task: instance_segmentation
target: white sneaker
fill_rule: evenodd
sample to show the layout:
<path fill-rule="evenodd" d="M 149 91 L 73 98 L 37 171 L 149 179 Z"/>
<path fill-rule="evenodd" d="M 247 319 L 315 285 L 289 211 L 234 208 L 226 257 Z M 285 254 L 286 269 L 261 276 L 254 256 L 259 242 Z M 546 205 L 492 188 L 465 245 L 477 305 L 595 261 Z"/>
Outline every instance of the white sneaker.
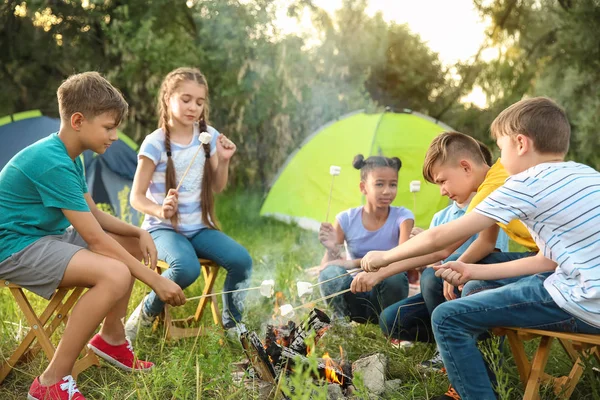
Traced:
<path fill-rule="evenodd" d="M 125 324 L 125 333 L 129 340 L 133 342 L 137 336 L 140 326 L 149 327 L 153 324 L 156 317 L 146 315 L 143 309 L 143 305 L 147 297 L 144 298 L 132 313 Z"/>
<path fill-rule="evenodd" d="M 440 353 L 436 352 L 433 358 L 430 359 L 419 364 L 418 368 L 428 372 L 441 372 L 444 367 L 443 359 L 442 358 Z"/>
<path fill-rule="evenodd" d="M 233 341 L 239 341 L 241 334 L 248 332 L 248 330 L 245 325 L 244 323 L 235 323 L 237 324 L 230 328 L 226 328 L 226 334 L 229 339 Z"/>

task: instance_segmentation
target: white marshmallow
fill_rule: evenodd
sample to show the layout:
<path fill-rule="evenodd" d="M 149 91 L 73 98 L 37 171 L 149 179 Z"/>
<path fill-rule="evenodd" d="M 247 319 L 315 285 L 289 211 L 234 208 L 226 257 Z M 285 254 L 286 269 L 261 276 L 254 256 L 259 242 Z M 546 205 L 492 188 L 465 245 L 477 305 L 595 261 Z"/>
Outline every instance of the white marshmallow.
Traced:
<path fill-rule="evenodd" d="M 411 193 L 420 192 L 421 184 L 421 182 L 416 180 L 410 182 L 410 191 Z"/>
<path fill-rule="evenodd" d="M 202 132 L 199 136 L 199 141 L 203 144 L 207 144 L 211 142 L 212 136 L 210 133 L 206 132 Z"/>
<path fill-rule="evenodd" d="M 309 282 L 304 282 L 300 281 L 298 282 L 297 283 L 297 291 L 299 296 L 301 297 L 307 294 L 312 294 L 313 292 L 313 285 Z"/>
<path fill-rule="evenodd" d="M 295 314 L 293 307 L 291 304 L 285 304 L 280 307 L 280 312 L 282 316 L 289 318 L 293 318 Z"/>
<path fill-rule="evenodd" d="M 270 279 L 272 280 L 264 280 L 261 284 L 260 289 L 259 289 L 262 296 L 269 298 L 274 294 L 274 280 Z"/>
<path fill-rule="evenodd" d="M 339 176 L 341 171 L 341 167 L 339 166 L 331 165 L 330 168 L 330 175 L 335 176 Z"/>

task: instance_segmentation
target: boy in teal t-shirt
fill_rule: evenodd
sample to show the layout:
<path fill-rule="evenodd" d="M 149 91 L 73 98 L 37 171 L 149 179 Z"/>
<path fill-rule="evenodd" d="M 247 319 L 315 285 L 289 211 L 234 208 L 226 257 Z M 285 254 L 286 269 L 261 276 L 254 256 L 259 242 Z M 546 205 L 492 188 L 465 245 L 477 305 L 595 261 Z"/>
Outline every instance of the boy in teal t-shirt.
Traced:
<path fill-rule="evenodd" d="M 88 192 L 81 161 L 78 156 L 74 161 L 69 158 L 64 144 L 55 133 L 41 140 L 13 157 L 0 173 L 1 186 L 0 191 L 0 201 L 2 212 L 0 216 L 0 240 L 2 244 L 0 251 L 0 260 L 4 260 L 42 237 L 50 235 L 62 235 L 70 225 L 61 208 L 84 212 L 90 211 L 83 195 Z M 48 298 L 54 293 L 54 287 L 47 293 L 37 293 Z"/>
<path fill-rule="evenodd" d="M 154 364 L 136 359 L 124 332 L 123 322 L 135 277 L 152 287 L 168 304 L 177 305 L 185 303 L 185 296 L 178 286 L 140 264 L 140 258 L 155 268 L 156 264 L 156 248 L 148 233 L 99 210 L 88 192 L 79 155 L 87 149 L 103 154 L 118 137 L 116 129 L 129 107 L 120 93 L 98 73 L 90 72 L 71 76 L 61 85 L 57 92 L 61 122 L 60 131 L 29 146 L 13 157 L 0 173 L 0 277 L 49 299 L 58 287 L 89 287 L 72 310 L 61 340 L 46 370 L 34 381 L 29 390 L 28 400 L 84 400 L 71 375 L 75 360 L 102 320 L 102 327 L 87 345 L 102 358 L 125 370 L 149 370 Z"/>

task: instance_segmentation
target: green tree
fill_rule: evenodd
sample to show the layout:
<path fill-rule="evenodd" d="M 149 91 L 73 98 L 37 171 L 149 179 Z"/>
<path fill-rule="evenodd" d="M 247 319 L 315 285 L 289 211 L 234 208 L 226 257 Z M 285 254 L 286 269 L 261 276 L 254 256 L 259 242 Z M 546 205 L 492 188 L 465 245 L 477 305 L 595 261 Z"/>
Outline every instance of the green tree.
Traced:
<path fill-rule="evenodd" d="M 498 58 L 486 64 L 476 81 L 486 92 L 491 112 L 482 117 L 490 122 L 497 113 L 524 96 L 547 96 L 554 99 L 565 108 L 569 116 L 573 132 L 569 157 L 600 169 L 600 157 L 594 150 L 600 143 L 600 139 L 596 133 L 600 122 L 600 100 L 597 95 L 600 79 L 600 49 L 596 35 L 600 27 L 600 2 L 596 0 L 549 0 L 537 1 L 531 0 L 489 1 L 475 0 L 475 5 L 484 16 L 490 17 L 492 23 L 487 34 L 498 49 Z"/>
<path fill-rule="evenodd" d="M 379 106 L 414 109 L 430 114 L 468 89 L 468 85 L 458 86 L 453 82 L 435 54 L 405 26 L 386 23 L 381 14 L 370 16 L 366 14 L 367 0 L 345 0 L 341 9 L 331 16 L 307 0 L 294 1 L 288 11 L 292 16 L 309 9 L 318 33 L 318 43 L 302 34 L 283 35 L 274 21 L 278 5 L 276 0 L 193 0 L 160 0 L 149 2 L 144 0 L 30 1 L 5 0 L 0 6 L 0 90 L 11 95 L 0 98 L 0 115 L 37 108 L 50 115 L 57 115 L 55 92 L 62 80 L 72 73 L 97 69 L 122 91 L 130 105 L 130 113 L 122 129 L 138 143 L 157 126 L 155 106 L 157 93 L 162 79 L 169 71 L 179 66 L 196 66 L 202 70 L 209 82 L 211 103 L 211 124 L 237 142 L 239 151 L 232 163 L 232 183 L 265 188 L 291 151 L 319 126 L 348 112 L 363 108 L 371 110 Z"/>

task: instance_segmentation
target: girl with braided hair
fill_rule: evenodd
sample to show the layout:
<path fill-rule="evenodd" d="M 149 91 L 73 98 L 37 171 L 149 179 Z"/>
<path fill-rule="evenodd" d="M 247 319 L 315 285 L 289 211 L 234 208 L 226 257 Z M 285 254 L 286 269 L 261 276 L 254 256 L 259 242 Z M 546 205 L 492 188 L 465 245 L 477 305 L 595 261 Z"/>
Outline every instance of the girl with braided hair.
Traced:
<path fill-rule="evenodd" d="M 385 249 L 392 248 L 408 240 L 414 224 L 414 217 L 411 211 L 405 208 L 391 205 L 397 195 L 398 174 L 402 163 L 398 157 L 389 158 L 381 156 L 372 156 L 366 159 L 360 154 L 354 158 L 353 166 L 360 171 L 361 180 L 359 187 L 365 199 L 365 205 L 344 211 L 337 215 L 334 224 L 322 223 L 319 233 L 319 238 L 326 250 L 321 263 L 321 271 L 319 275 L 321 294 L 327 296 L 350 288 L 353 280 L 358 271 L 353 274 L 348 274 L 349 270 L 360 268 L 360 260 L 369 251 L 376 249 Z M 407 297 L 408 293 L 408 280 L 406 272 L 379 280 L 370 290 L 354 293 L 348 292 L 329 299 L 329 305 L 333 310 L 333 319 L 342 319 L 347 317 L 356 322 L 378 322 L 378 317 L 383 309 Z M 348 245 L 349 257 L 342 257 L 340 250 L 344 242 Z M 379 274 L 372 274 L 375 278 Z"/>
<path fill-rule="evenodd" d="M 156 245 L 159 258 L 170 265 L 163 275 L 185 288 L 192 284 L 198 277 L 201 269 L 197 258 L 211 259 L 228 271 L 223 291 L 230 291 L 247 287 L 252 268 L 252 260 L 246 249 L 219 230 L 214 210 L 214 192 L 221 192 L 227 184 L 229 162 L 236 150 L 236 145 L 209 124 L 209 88 L 204 75 L 196 68 L 178 68 L 167 75 L 162 83 L 158 99 L 159 128 L 146 137 L 140 148 L 138 165 L 131 194 L 131 204 L 137 210 L 146 214 L 142 226 L 151 233 Z M 136 336 L 140 325 L 149 326 L 162 310 L 165 304 L 152 291 L 134 311 L 126 323 L 126 332 L 131 340 Z M 223 323 L 226 329 L 241 328 L 243 292 L 223 294 Z M 212 135 L 211 143 L 202 144 L 199 139 L 201 132 L 207 132 Z M 183 177 L 190 163 L 189 173 Z"/>

